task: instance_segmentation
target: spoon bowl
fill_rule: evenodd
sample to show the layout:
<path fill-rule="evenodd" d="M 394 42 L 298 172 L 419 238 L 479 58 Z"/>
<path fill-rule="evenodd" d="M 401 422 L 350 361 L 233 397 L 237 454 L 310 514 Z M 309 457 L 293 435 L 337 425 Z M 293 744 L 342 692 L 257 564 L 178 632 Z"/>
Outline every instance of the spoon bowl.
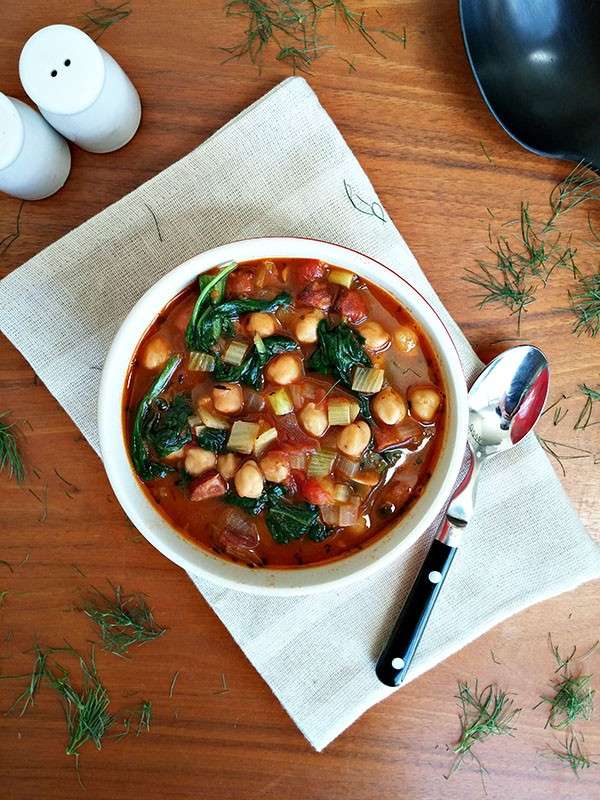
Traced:
<path fill-rule="evenodd" d="M 507 133 L 524 147 L 540 155 L 589 163 L 596 168 L 600 167 L 600 137 L 597 132 L 600 115 L 600 3 L 583 0 L 459 0 L 461 22 L 466 51 L 479 89 L 490 110 Z"/>

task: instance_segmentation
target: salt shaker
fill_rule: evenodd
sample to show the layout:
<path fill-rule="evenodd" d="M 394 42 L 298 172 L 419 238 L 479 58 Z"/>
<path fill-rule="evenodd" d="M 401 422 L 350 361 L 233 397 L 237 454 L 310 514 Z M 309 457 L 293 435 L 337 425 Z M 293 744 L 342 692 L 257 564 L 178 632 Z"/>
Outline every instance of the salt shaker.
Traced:
<path fill-rule="evenodd" d="M 141 119 L 141 105 L 139 96 L 131 81 L 116 61 L 84 32 L 70 25 L 56 24 L 41 29 L 31 36 L 23 47 L 19 62 L 19 74 L 24 89 L 50 124 L 67 138 L 86 150 L 97 153 L 111 152 L 125 145 L 135 135 Z"/>
<path fill-rule="evenodd" d="M 24 200 L 38 200 L 50 196 L 63 186 L 69 174 L 71 165 L 71 155 L 67 143 L 44 119 L 38 112 L 19 100 L 0 93 L 0 190 Z"/>

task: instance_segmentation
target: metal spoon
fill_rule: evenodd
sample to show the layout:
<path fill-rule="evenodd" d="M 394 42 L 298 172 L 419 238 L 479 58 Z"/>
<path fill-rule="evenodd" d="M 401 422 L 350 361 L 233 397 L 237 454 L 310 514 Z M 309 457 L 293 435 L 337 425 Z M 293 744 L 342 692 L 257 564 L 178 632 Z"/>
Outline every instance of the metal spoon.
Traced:
<path fill-rule="evenodd" d="M 455 493 L 448 507 L 445 519 L 433 542 L 386 645 L 376 665 L 376 674 L 380 681 L 389 686 L 398 686 L 405 678 L 465 529 L 473 514 L 479 473 L 484 461 L 514 446 L 534 427 L 542 412 L 547 396 L 549 377 L 548 363 L 543 353 L 534 346 L 524 345 L 509 349 L 494 359 L 482 372 L 469 391 L 469 419 L 468 444 L 471 455 L 471 466 L 467 475 Z"/>
<path fill-rule="evenodd" d="M 598 121 L 600 117 L 600 50 L 598 43 L 600 32 L 600 3 L 585 0 L 459 0 L 461 23 L 467 53 L 477 84 L 491 112 L 508 133 L 523 146 L 537 154 L 588 163 L 600 169 L 600 138 L 598 134 Z"/>

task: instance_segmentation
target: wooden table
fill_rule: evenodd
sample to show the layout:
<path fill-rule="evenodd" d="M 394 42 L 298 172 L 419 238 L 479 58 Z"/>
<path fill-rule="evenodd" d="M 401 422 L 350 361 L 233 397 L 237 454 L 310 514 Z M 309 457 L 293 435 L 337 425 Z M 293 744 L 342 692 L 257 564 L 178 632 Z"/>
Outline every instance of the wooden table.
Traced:
<path fill-rule="evenodd" d="M 133 530 L 112 494 L 100 462 L 19 353 L 3 339 L 0 354 L 0 407 L 30 421 L 24 428 L 26 461 L 34 468 L 23 487 L 0 477 L 1 557 L 13 567 L 0 566 L 0 589 L 9 591 L 0 614 L 1 674 L 26 672 L 31 666 L 33 641 L 57 645 L 65 638 L 83 648 L 93 629 L 76 607 L 86 586 L 110 580 L 147 593 L 159 621 L 170 629 L 164 638 L 137 650 L 131 662 L 100 652 L 97 662 L 117 710 L 146 696 L 154 702 L 154 720 L 150 734 L 107 743 L 99 753 L 87 744 L 80 762 L 88 797 L 109 800 L 132 793 L 147 798 L 357 800 L 366 798 L 463 799 L 484 796 L 479 775 L 470 764 L 446 781 L 458 727 L 454 696 L 457 679 L 497 680 L 523 707 L 516 738 L 493 739 L 478 751 L 489 769 L 488 798 L 593 798 L 600 792 L 600 768 L 588 770 L 578 782 L 568 769 L 538 754 L 553 738 L 544 728 L 544 710 L 531 710 L 555 669 L 546 641 L 549 630 L 563 647 L 587 648 L 600 634 L 600 582 L 589 584 L 510 619 L 363 717 L 322 754 L 315 754 L 182 571 L 164 559 Z M 339 48 L 317 63 L 309 80 L 371 178 L 386 207 L 446 305 L 484 358 L 503 345 L 496 340 L 517 336 L 515 324 L 502 310 L 478 310 L 462 275 L 486 250 L 489 209 L 499 221 L 516 218 L 521 200 L 530 201 L 533 214 L 546 214 L 549 190 L 569 167 L 525 152 L 496 125 L 477 92 L 463 51 L 455 0 L 379 2 L 387 27 L 407 28 L 407 46 L 383 45 L 390 58 L 384 62 L 340 25 L 329 32 Z M 219 47 L 235 40 L 237 21 L 225 19 L 215 0 L 134 0 L 132 16 L 107 31 L 100 42 L 119 60 L 140 90 L 144 107 L 143 127 L 124 150 L 100 157 L 73 148 L 73 170 L 66 186 L 56 197 L 23 206 L 19 237 L 0 258 L 0 275 L 6 273 L 183 155 L 290 72 L 268 55 L 262 74 L 246 61 L 222 65 Z M 46 688 L 24 718 L 0 717 L 0 792 L 6 800 L 81 798 L 72 759 L 64 755 L 65 724 L 55 696 Z M 546 349 L 553 368 L 552 398 L 575 392 L 580 382 L 599 382 L 598 341 L 571 336 L 566 297 L 569 275 L 558 274 L 527 315 L 521 335 Z M 25 100 L 16 73 L 22 43 L 36 28 L 59 21 L 72 22 L 88 7 L 85 0 L 32 0 L 4 5 L 0 39 L 1 90 Z M 600 530 L 600 467 L 589 459 L 566 461 L 565 487 L 592 534 Z M 570 416 L 555 430 L 547 414 L 543 435 L 599 452 L 598 427 L 575 435 L 571 429 L 582 399 L 570 399 Z M 14 230 L 19 201 L 0 197 L 0 238 Z M 582 724 L 589 753 L 600 754 L 600 728 L 596 722 Z M 0 682 L 1 707 L 6 709 L 25 681 Z M 568 225 L 586 239 L 586 210 L 572 211 Z M 589 269 L 598 263 L 592 248 L 581 257 Z M 168 690 L 175 671 L 180 673 L 171 699 Z M 598 672 L 597 654 L 584 665 Z M 375 25 L 374 2 L 366 2 Z M 356 63 L 356 73 L 338 55 Z M 229 691 L 220 693 L 224 674 Z"/>

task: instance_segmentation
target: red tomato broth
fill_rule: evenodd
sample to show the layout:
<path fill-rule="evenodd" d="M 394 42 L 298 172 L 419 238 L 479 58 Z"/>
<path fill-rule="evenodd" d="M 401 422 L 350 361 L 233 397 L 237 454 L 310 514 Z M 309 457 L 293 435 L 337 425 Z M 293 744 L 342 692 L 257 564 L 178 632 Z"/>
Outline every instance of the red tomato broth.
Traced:
<path fill-rule="evenodd" d="M 377 321 L 391 334 L 400 325 L 409 327 L 418 336 L 418 347 L 411 353 L 400 353 L 393 344 L 377 358 L 372 359 L 375 365 L 394 370 L 394 386 L 406 399 L 406 390 L 412 385 L 434 385 L 442 395 L 442 404 L 433 425 L 418 424 L 425 435 L 420 446 L 413 450 L 407 449 L 406 456 L 387 485 L 379 485 L 361 505 L 361 512 L 370 514 L 371 527 L 360 533 L 343 527 L 321 542 L 314 542 L 306 536 L 283 545 L 274 541 L 264 521 L 264 514 L 248 517 L 258 530 L 259 544 L 249 566 L 261 565 L 270 568 L 292 568 L 332 561 L 346 556 L 378 540 L 403 517 L 422 493 L 435 467 L 444 438 L 446 413 L 445 394 L 439 367 L 430 343 L 409 314 L 391 295 L 363 278 L 359 278 L 359 292 L 367 307 L 367 319 Z M 168 399 L 181 392 L 196 398 L 205 394 L 215 383 L 208 373 L 188 370 L 185 328 L 198 295 L 197 283 L 195 282 L 170 302 L 146 332 L 132 359 L 124 394 L 125 428 L 129 444 L 137 406 L 162 368 L 149 369 L 140 361 L 145 347 L 153 337 L 159 336 L 167 342 L 172 353 L 182 353 L 184 358 L 163 396 Z M 181 483 L 181 475 L 176 472 L 159 479 L 140 483 L 155 509 L 188 540 L 229 560 L 237 561 L 222 550 L 218 544 L 225 514 L 234 507 L 218 496 L 192 503 Z M 274 277 L 272 268 L 265 271 L 263 261 L 242 263 L 232 275 L 241 270 L 266 275 L 264 286 L 252 292 L 251 297 L 271 298 L 281 291 L 289 291 L 294 299 L 306 285 L 301 278 L 304 259 L 275 259 L 279 279 Z M 321 399 L 326 394 L 337 397 L 352 396 L 341 384 L 332 389 L 335 377 L 316 373 L 305 373 L 297 383 L 309 386 L 309 394 Z M 293 305 L 291 310 L 280 309 L 275 313 L 279 328 L 276 332 L 292 338 L 298 312 Z M 231 418 L 252 422 L 263 420 L 277 428 L 277 420 L 267 401 L 263 411 L 243 411 Z M 395 512 L 388 518 L 373 509 L 390 498 L 396 506 Z M 303 443 L 293 446 L 280 438 L 268 450 L 302 450 Z M 334 429 L 330 428 L 322 438 L 327 448 L 335 448 Z M 289 486 L 297 489 L 304 476 L 293 470 Z M 280 387 L 268 381 L 265 367 L 264 396 Z M 391 435 L 389 426 L 378 425 L 379 438 L 384 440 Z M 316 345 L 301 345 L 304 362 L 312 352 Z M 243 316 L 236 326 L 236 335 L 243 339 Z M 305 500 L 304 496 L 289 493 L 289 500 Z M 329 316 L 335 322 L 342 318 L 333 310 Z M 247 290 L 246 280 L 240 280 L 241 291 Z M 252 456 L 241 456 L 243 462 L 256 457 Z M 244 387 L 245 398 L 249 389 Z"/>

